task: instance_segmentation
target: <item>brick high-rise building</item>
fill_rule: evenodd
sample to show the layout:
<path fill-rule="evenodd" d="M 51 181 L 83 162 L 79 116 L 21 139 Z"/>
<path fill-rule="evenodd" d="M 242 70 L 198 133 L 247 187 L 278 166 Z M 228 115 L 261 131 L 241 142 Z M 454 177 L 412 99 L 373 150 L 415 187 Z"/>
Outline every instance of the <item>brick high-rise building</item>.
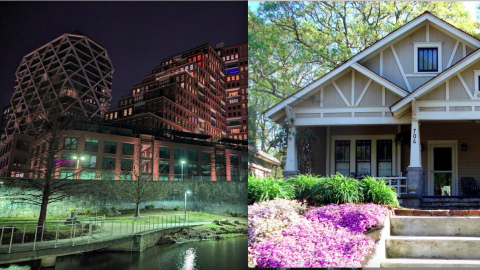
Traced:
<path fill-rule="evenodd" d="M 142 83 L 133 87 L 131 94 L 120 98 L 118 103 L 118 107 L 107 112 L 105 120 L 116 120 L 147 128 L 159 128 L 211 135 L 215 141 L 226 136 L 226 98 L 224 86 L 224 65 L 218 53 L 208 43 L 162 60 L 161 64 L 153 69 L 150 75 L 143 77 Z"/>
<path fill-rule="evenodd" d="M 222 61 L 225 63 L 225 82 L 227 110 L 227 137 L 233 139 L 244 140 L 248 140 L 248 57 L 248 46 L 246 42 L 238 45 L 223 47 L 223 44 L 217 45 L 217 49 L 221 54 Z"/>

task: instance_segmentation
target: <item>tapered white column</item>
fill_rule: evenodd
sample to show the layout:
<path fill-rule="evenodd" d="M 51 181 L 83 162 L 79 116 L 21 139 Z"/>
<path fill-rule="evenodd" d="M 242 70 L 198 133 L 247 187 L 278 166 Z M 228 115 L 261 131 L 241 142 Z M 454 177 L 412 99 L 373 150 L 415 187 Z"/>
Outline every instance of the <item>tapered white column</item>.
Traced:
<path fill-rule="evenodd" d="M 283 172 L 284 177 L 287 178 L 291 176 L 294 176 L 299 174 L 298 168 L 298 164 L 297 149 L 295 141 L 296 132 L 296 128 L 294 126 L 290 126 L 287 140 L 287 144 L 286 165 L 285 169 Z"/>
<path fill-rule="evenodd" d="M 288 171 L 298 171 L 297 158 L 297 149 L 295 144 L 296 128 L 292 126 L 289 130 L 287 142 L 287 148 L 286 165 L 285 170 Z"/>
<path fill-rule="evenodd" d="M 411 140 L 410 163 L 409 167 L 422 167 L 421 162 L 421 153 L 420 132 L 420 128 L 419 121 L 416 119 L 412 119 L 411 130 Z"/>

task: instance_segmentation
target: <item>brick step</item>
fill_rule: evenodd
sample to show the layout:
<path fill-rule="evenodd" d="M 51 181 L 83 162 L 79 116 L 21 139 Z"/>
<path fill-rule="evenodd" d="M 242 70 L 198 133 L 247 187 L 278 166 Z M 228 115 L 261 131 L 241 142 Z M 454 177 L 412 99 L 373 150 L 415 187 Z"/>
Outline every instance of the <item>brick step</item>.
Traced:
<path fill-rule="evenodd" d="M 475 237 L 429 236 L 391 236 L 386 239 L 386 258 L 408 258 L 431 259 L 463 259 L 476 260 L 480 259 L 480 237 Z"/>
<path fill-rule="evenodd" d="M 474 216 L 462 217 L 448 216 L 390 216 L 391 234 L 393 236 L 461 236 L 480 237 L 480 216 Z"/>
<path fill-rule="evenodd" d="M 454 268 L 473 267 L 480 268 L 480 260 L 458 260 L 436 259 L 414 259 L 408 258 L 406 259 L 387 259 L 380 263 L 380 267 L 385 268 L 438 268 L 436 267 L 442 268 L 446 267 L 450 268 Z"/>

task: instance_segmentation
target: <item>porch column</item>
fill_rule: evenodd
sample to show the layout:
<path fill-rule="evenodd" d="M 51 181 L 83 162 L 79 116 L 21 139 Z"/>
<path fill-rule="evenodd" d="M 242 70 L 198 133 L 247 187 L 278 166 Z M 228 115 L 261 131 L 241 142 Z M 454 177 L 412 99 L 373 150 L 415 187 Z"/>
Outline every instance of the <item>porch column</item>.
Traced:
<path fill-rule="evenodd" d="M 417 197 L 422 197 L 423 193 L 424 179 L 424 173 L 423 168 L 421 162 L 421 154 L 420 131 L 420 125 L 418 119 L 412 119 L 411 130 L 410 158 L 410 164 L 407 170 L 407 186 L 408 192 L 410 196 Z"/>
<path fill-rule="evenodd" d="M 284 177 L 285 178 L 289 178 L 293 176 L 295 176 L 299 174 L 297 161 L 297 150 L 295 142 L 296 130 L 295 126 L 291 126 L 289 130 L 287 141 L 287 145 L 286 164 L 285 170 L 282 172 Z"/>

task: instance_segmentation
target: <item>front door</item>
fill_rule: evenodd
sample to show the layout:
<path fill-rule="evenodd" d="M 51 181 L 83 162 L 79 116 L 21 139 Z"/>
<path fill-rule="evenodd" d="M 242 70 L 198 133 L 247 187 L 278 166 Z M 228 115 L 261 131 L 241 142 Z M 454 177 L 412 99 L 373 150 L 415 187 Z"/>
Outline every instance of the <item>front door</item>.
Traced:
<path fill-rule="evenodd" d="M 457 195 L 456 162 L 456 143 L 446 142 L 429 142 L 429 196 L 448 196 Z"/>

